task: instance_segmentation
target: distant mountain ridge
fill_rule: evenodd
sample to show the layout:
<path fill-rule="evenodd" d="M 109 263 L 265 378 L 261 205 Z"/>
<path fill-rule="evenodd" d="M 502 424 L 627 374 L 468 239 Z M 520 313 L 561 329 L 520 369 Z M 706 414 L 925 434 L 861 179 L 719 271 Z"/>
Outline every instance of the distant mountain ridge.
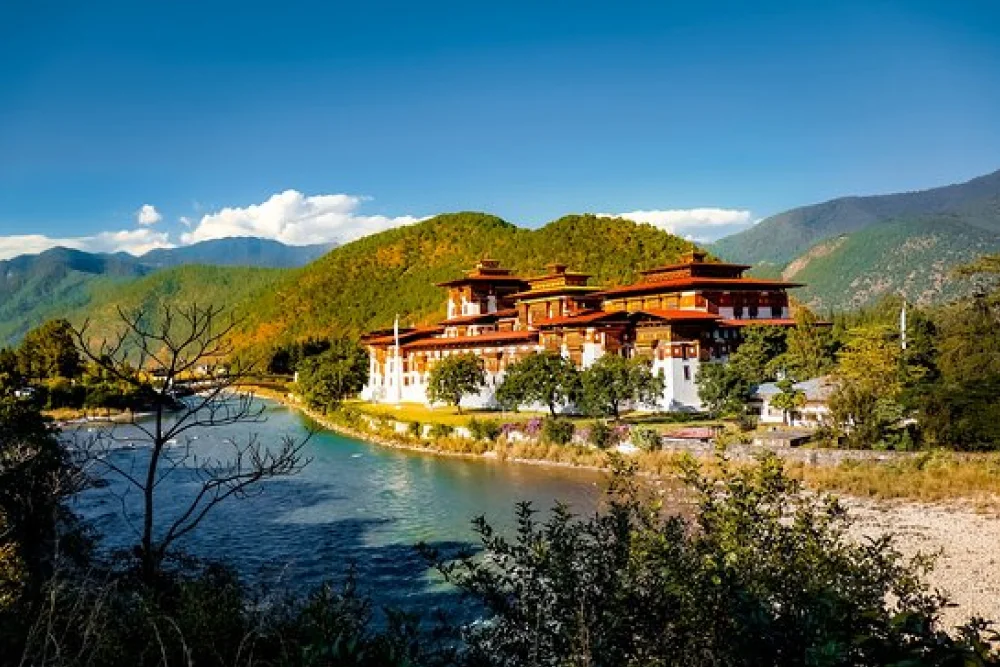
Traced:
<path fill-rule="evenodd" d="M 730 260 L 751 264 L 763 262 L 787 264 L 820 241 L 843 234 L 847 234 L 893 220 L 908 219 L 937 219 L 944 222 L 950 219 L 990 232 L 1000 234 L 1000 170 L 962 183 L 920 191 L 884 195 L 843 197 L 818 204 L 796 208 L 770 217 L 748 229 L 715 242 L 711 247 L 714 252 Z"/>
<path fill-rule="evenodd" d="M 229 238 L 209 240 L 190 245 L 167 249 L 154 249 L 141 256 L 139 260 L 145 265 L 157 268 L 187 264 L 203 264 L 217 266 L 241 266 L 261 268 L 292 268 L 304 265 L 318 258 L 336 246 L 336 243 L 316 244 L 301 246 L 287 245 L 274 240 L 252 237 L 229 237 Z"/>
<path fill-rule="evenodd" d="M 288 246 L 276 241 L 249 237 L 234 237 L 202 242 L 177 248 L 153 250 L 139 257 L 124 253 L 93 253 L 62 247 L 56 247 L 35 255 L 24 255 L 0 261 L 0 342 L 14 342 L 29 329 L 46 320 L 85 307 L 93 298 L 95 293 L 105 292 L 165 268 L 196 264 L 226 267 L 273 268 L 295 268 L 318 258 L 334 246 L 330 244 L 302 246 Z"/>
<path fill-rule="evenodd" d="M 864 305 L 890 294 L 901 294 L 914 303 L 941 301 L 958 296 L 971 286 L 951 276 L 951 268 L 987 253 L 1000 252 L 1000 170 L 963 183 L 907 193 L 845 197 L 810 206 L 793 209 L 768 218 L 749 229 L 720 240 L 709 246 L 714 253 L 728 260 L 753 265 L 757 275 L 781 275 L 808 284 L 799 297 L 809 305 L 822 309 L 846 309 Z"/>

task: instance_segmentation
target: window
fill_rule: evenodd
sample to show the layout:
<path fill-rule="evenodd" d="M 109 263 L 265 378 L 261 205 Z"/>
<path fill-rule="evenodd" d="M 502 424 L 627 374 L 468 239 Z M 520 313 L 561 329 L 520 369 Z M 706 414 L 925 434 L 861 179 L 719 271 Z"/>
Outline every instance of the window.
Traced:
<path fill-rule="evenodd" d="M 690 368 L 687 364 L 683 368 L 684 381 L 690 381 L 691 379 L 691 375 Z"/>

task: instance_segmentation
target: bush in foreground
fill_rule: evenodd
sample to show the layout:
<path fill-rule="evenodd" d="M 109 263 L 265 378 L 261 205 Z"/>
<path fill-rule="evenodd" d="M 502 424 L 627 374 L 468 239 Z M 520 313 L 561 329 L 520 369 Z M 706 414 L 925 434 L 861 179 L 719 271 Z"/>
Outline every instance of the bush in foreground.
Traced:
<path fill-rule="evenodd" d="M 529 503 L 518 505 L 516 538 L 508 542 L 481 519 L 475 524 L 484 553 L 435 561 L 446 578 L 488 609 L 493 620 L 466 629 L 466 664 L 504 665 L 996 665 L 999 658 L 987 642 L 988 626 L 971 622 L 956 639 L 938 627 L 937 616 L 945 601 L 922 583 L 928 561 L 903 559 L 889 537 L 856 545 L 846 533 L 852 522 L 837 500 L 805 494 L 773 455 L 753 467 L 735 468 L 723 463 L 719 476 L 706 475 L 693 463 L 684 464 L 683 476 L 694 496 L 694 511 L 690 519 L 664 513 L 658 502 L 645 495 L 624 463 L 612 486 L 606 511 L 587 521 L 574 517 L 565 506 L 558 506 L 549 520 L 539 523 Z"/>

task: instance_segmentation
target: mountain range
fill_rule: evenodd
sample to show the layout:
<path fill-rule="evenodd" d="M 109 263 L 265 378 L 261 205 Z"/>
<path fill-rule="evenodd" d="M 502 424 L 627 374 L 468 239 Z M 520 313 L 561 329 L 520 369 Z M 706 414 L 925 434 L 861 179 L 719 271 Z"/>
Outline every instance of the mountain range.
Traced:
<path fill-rule="evenodd" d="M 227 267 L 292 268 L 308 263 L 331 249 L 331 244 L 289 246 L 273 240 L 246 237 L 232 238 L 206 241 L 178 248 L 154 250 L 138 257 L 125 253 L 104 254 L 59 247 L 34 255 L 24 255 L 0 262 L 0 342 L 13 342 L 31 328 L 50 318 L 84 309 L 98 297 L 106 293 L 114 293 L 150 274 L 168 267 L 197 264 Z"/>
<path fill-rule="evenodd" d="M 234 339 L 240 348 L 258 349 L 309 336 L 355 335 L 367 329 L 390 326 L 397 314 L 405 324 L 426 324 L 443 318 L 441 295 L 435 283 L 458 275 L 487 254 L 522 274 L 540 273 L 548 262 L 560 262 L 591 273 L 596 284 L 615 285 L 634 280 L 641 269 L 673 261 L 694 244 L 648 224 L 586 214 L 565 216 L 536 229 L 525 229 L 487 213 L 465 212 L 439 215 L 419 223 L 374 234 L 341 246 L 293 247 L 262 239 L 234 238 L 151 252 L 139 258 L 124 254 L 94 254 L 62 248 L 0 262 L 0 344 L 16 342 L 28 329 L 54 316 L 91 321 L 94 335 L 111 332 L 118 308 L 152 307 L 165 303 L 199 302 L 232 305 L 243 322 Z M 913 303 L 943 301 L 968 291 L 972 284 L 953 276 L 952 268 L 988 253 L 1000 253 L 1000 171 L 964 183 L 919 192 L 838 199 L 781 213 L 708 247 L 714 257 L 752 265 L 751 273 L 806 283 L 794 296 L 822 312 L 865 306 L 885 296 L 902 294 Z"/>
<path fill-rule="evenodd" d="M 807 284 L 798 297 L 810 305 L 824 310 L 847 309 L 869 304 L 886 295 L 900 294 L 913 303 L 928 303 L 949 299 L 968 289 L 969 285 L 951 275 L 954 267 L 988 253 L 1000 252 L 1000 170 L 963 183 L 914 192 L 884 195 L 844 197 L 814 205 L 793 209 L 765 219 L 747 230 L 712 243 L 711 251 L 724 259 L 753 265 L 756 275 L 780 275 Z"/>

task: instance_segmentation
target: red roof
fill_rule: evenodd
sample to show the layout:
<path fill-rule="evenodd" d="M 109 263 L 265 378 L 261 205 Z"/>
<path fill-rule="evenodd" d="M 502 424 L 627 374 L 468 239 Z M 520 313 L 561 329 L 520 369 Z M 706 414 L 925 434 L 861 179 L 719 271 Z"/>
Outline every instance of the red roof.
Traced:
<path fill-rule="evenodd" d="M 599 295 L 605 297 L 634 293 L 662 291 L 673 291 L 706 287 L 721 289 L 761 289 L 790 288 L 801 287 L 802 284 L 767 279 L 743 278 L 684 277 L 670 280 L 637 283 L 603 290 Z"/>
<path fill-rule="evenodd" d="M 725 326 L 742 327 L 758 325 L 765 326 L 796 326 L 796 321 L 792 318 L 761 318 L 759 319 L 730 319 L 722 320 L 721 324 Z"/>
<path fill-rule="evenodd" d="M 696 310 L 670 309 L 643 309 L 635 313 L 642 313 L 666 320 L 673 321 L 713 321 L 721 319 L 720 316 L 709 312 Z"/>
<path fill-rule="evenodd" d="M 522 291 L 508 296 L 511 298 L 528 300 L 529 299 L 563 295 L 581 297 L 589 297 L 603 289 L 597 286 L 575 285 L 564 285 L 543 289 Z"/>
<path fill-rule="evenodd" d="M 412 328 L 405 331 L 400 329 L 399 338 L 402 344 L 402 342 L 423 336 L 433 335 L 443 332 L 443 327 L 437 326 Z M 364 339 L 364 342 L 371 345 L 393 345 L 395 342 L 395 336 L 391 334 Z"/>
<path fill-rule="evenodd" d="M 504 346 L 502 345 L 528 343 L 537 341 L 538 335 L 536 331 L 515 331 L 511 332 L 493 332 L 470 336 L 446 337 L 436 337 L 415 341 L 402 346 L 408 350 L 412 350 L 442 347 L 466 347 L 470 348 Z"/>
<path fill-rule="evenodd" d="M 502 284 L 509 285 L 527 286 L 527 282 L 523 279 L 519 277 L 511 275 L 479 275 L 475 276 L 466 276 L 434 284 L 438 287 L 446 287 L 472 283 Z"/>
<path fill-rule="evenodd" d="M 671 270 L 689 269 L 693 266 L 706 266 L 731 268 L 745 270 L 753 267 L 750 265 L 739 264 L 724 262 L 682 262 L 663 265 L 640 271 L 639 273 L 643 275 L 661 272 Z"/>
<path fill-rule="evenodd" d="M 585 311 L 573 315 L 548 318 L 532 322 L 533 326 L 541 327 L 556 326 L 567 326 L 587 324 L 614 317 L 624 318 L 627 314 L 623 312 L 595 311 Z"/>
<path fill-rule="evenodd" d="M 517 313 L 516 309 L 504 309 L 491 313 L 486 313 L 475 315 L 461 316 L 447 319 L 439 323 L 443 326 L 447 326 L 467 324 L 472 324 L 482 322 L 491 322 L 501 318 L 510 317 L 515 317 Z"/>

